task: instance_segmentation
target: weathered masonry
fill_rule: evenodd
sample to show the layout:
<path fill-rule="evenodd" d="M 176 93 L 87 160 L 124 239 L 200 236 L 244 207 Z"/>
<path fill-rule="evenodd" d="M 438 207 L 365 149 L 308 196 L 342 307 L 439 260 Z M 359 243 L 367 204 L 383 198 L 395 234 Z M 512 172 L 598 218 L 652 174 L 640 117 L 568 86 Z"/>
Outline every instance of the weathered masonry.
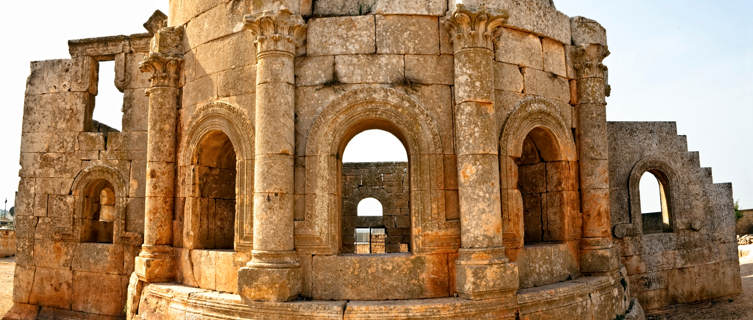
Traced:
<path fill-rule="evenodd" d="M 466 319 L 641 319 L 644 312 L 673 304 L 733 295 L 741 291 L 730 184 L 715 184 L 671 123 L 606 123 L 607 69 L 601 62 L 608 54 L 605 29 L 592 19 L 564 16 L 547 0 L 212 0 L 202 1 L 172 0 L 168 17 L 157 11 L 145 25 L 149 33 L 70 41 L 71 59 L 33 62 L 26 93 L 17 210 L 17 266 L 14 282 L 14 307 L 6 318 L 95 317 L 105 319 L 263 318 L 322 319 L 427 318 Z M 344 148 L 355 135 L 372 128 L 387 131 L 399 139 L 407 153 L 407 163 L 342 163 Z M 92 121 L 100 61 L 115 61 L 115 86 L 124 94 L 121 132 Z M 654 214 L 641 213 L 638 180 L 647 172 L 659 180 L 662 210 Z M 364 199 L 381 203 L 381 215 L 360 216 L 356 207 Z"/>

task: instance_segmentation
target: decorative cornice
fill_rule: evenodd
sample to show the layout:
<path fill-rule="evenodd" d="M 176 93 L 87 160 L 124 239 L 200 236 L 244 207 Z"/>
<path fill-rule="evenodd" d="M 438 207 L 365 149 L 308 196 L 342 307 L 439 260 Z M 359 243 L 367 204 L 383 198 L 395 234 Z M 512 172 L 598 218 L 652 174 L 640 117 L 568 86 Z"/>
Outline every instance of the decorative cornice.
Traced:
<path fill-rule="evenodd" d="M 149 72 L 152 74 L 150 78 L 152 88 L 159 87 L 168 87 L 177 88 L 179 85 L 181 71 L 184 61 L 182 57 L 166 55 L 159 53 L 150 53 L 139 65 L 141 72 Z"/>
<path fill-rule="evenodd" d="M 507 11 L 488 10 L 485 7 L 475 11 L 467 10 L 464 5 L 458 4 L 455 9 L 442 19 L 443 26 L 448 30 L 455 52 L 465 49 L 472 48 L 485 48 L 490 50 L 494 50 L 494 44 L 499 37 L 502 25 L 506 22 L 508 15 Z"/>
<path fill-rule="evenodd" d="M 606 78 L 607 68 L 602 62 L 610 53 L 606 46 L 595 44 L 590 44 L 588 45 L 581 45 L 574 47 L 573 51 L 574 55 L 573 64 L 577 78 Z"/>
<path fill-rule="evenodd" d="M 262 12 L 245 16 L 245 28 L 251 31 L 255 37 L 254 42 L 258 54 L 271 51 L 276 51 L 294 54 L 297 46 L 302 44 L 306 30 L 306 23 L 300 15 L 295 15 L 288 9 L 284 7 L 278 10 Z"/>

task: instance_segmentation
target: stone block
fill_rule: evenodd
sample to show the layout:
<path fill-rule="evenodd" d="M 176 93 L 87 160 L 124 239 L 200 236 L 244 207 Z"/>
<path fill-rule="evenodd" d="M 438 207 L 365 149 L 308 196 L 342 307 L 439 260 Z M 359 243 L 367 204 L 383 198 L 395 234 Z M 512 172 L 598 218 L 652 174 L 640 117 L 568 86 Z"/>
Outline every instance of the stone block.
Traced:
<path fill-rule="evenodd" d="M 351 16 L 368 15 L 374 10 L 374 6 L 378 0 L 318 0 L 313 2 L 313 15 L 326 17 L 329 16 Z"/>
<path fill-rule="evenodd" d="M 122 121 L 123 133 L 128 133 L 132 131 L 147 131 L 148 122 L 147 119 L 149 102 L 148 98 L 145 94 L 144 89 L 125 89 L 123 95 L 123 117 Z"/>
<path fill-rule="evenodd" d="M 75 248 L 71 267 L 75 271 L 84 271 L 102 274 L 123 274 L 124 249 L 122 245 L 98 243 L 81 243 Z"/>
<path fill-rule="evenodd" d="M 398 55 L 342 55 L 335 57 L 335 67 L 336 79 L 343 83 L 401 83 L 404 78 L 404 60 L 402 56 Z"/>
<path fill-rule="evenodd" d="M 13 302 L 18 303 L 29 303 L 30 296 L 36 269 L 35 267 L 28 267 L 20 265 L 16 265 L 14 270 L 13 279 Z"/>
<path fill-rule="evenodd" d="M 518 167 L 520 192 L 524 193 L 543 193 L 547 191 L 547 170 L 546 163 L 542 163 L 531 165 L 523 165 Z"/>
<path fill-rule="evenodd" d="M 323 300 L 341 300 L 345 299 L 362 300 L 408 299 L 440 297 L 449 296 L 449 290 L 447 283 L 447 259 L 445 255 L 426 255 L 390 254 L 386 255 L 318 256 L 314 256 L 312 282 L 313 298 Z"/>
<path fill-rule="evenodd" d="M 248 65 L 246 66 L 238 67 L 220 72 L 218 75 L 217 87 L 217 93 L 218 97 L 225 97 L 243 95 L 255 92 L 256 74 L 256 65 Z"/>
<path fill-rule="evenodd" d="M 246 14 L 241 6 L 228 4 L 217 4 L 204 11 L 202 11 L 186 25 L 183 38 L 184 46 L 184 50 L 196 48 L 197 46 L 222 37 L 234 33 L 239 22 L 243 20 L 243 15 Z"/>
<path fill-rule="evenodd" d="M 79 132 L 77 139 L 77 150 L 84 151 L 101 151 L 105 149 L 104 135 L 103 133 L 95 132 Z"/>
<path fill-rule="evenodd" d="M 576 278 L 579 273 L 577 258 L 573 254 L 565 243 L 558 244 L 544 244 L 528 245 L 524 247 L 517 261 L 520 279 L 520 288 L 526 288 L 537 287 L 564 281 Z"/>
<path fill-rule="evenodd" d="M 580 45 L 597 44 L 605 46 L 607 45 L 606 30 L 597 21 L 582 17 L 572 17 L 570 19 L 572 38 L 572 43 L 577 46 Z"/>
<path fill-rule="evenodd" d="M 300 57 L 295 60 L 295 80 L 296 86 L 310 86 L 321 85 L 333 82 L 334 72 L 334 56 L 322 56 L 310 57 L 306 57 Z"/>
<path fill-rule="evenodd" d="M 273 268 L 243 267 L 238 272 L 238 287 L 239 295 L 246 301 L 277 301 L 282 302 L 290 300 L 297 296 L 302 290 L 303 284 L 303 280 L 300 266 L 288 268 Z"/>
<path fill-rule="evenodd" d="M 222 71 L 256 65 L 256 56 L 253 38 L 251 32 L 238 32 L 223 38 L 217 39 L 200 45 L 194 49 L 196 60 L 194 67 L 194 77 L 199 78 Z"/>
<path fill-rule="evenodd" d="M 579 178 L 578 171 L 578 163 L 569 161 L 546 162 L 547 186 L 547 191 L 577 191 Z"/>
<path fill-rule="evenodd" d="M 62 131 L 55 132 L 53 131 L 46 131 L 42 132 L 26 132 L 21 137 L 21 152 L 34 152 L 32 153 L 46 152 L 65 153 L 74 152 L 76 145 L 76 132 Z"/>
<path fill-rule="evenodd" d="M 39 240 L 39 239 L 34 242 L 33 258 L 34 256 L 34 265 L 38 267 L 61 269 L 66 269 L 70 268 L 74 250 L 76 246 L 76 243 L 46 240 Z"/>
<path fill-rule="evenodd" d="M 64 309 L 69 309 L 72 301 L 72 287 L 73 275 L 70 270 L 58 269 L 53 269 L 41 267 L 37 267 L 34 275 L 34 279 L 29 298 L 29 303 L 35 305 L 53 307 Z"/>
<path fill-rule="evenodd" d="M 455 79 L 455 100 L 456 104 L 470 101 L 475 102 L 494 102 L 494 85 L 493 60 L 487 50 L 469 50 L 455 55 L 454 75 Z"/>
<path fill-rule="evenodd" d="M 453 71 L 454 72 L 453 66 L 454 60 L 453 56 L 447 55 L 405 55 L 405 76 L 407 80 L 418 83 L 425 84 L 433 84 L 454 85 Z"/>
<path fill-rule="evenodd" d="M 57 60 L 37 61 L 31 63 L 31 73 L 27 80 L 26 95 L 36 95 L 50 93 L 84 92 L 96 95 L 97 91 L 97 84 L 98 63 L 92 57 L 80 57 L 68 60 Z"/>
<path fill-rule="evenodd" d="M 207 250 L 191 250 L 190 252 L 192 269 L 195 280 L 198 287 L 211 290 L 216 290 L 216 285 L 215 277 L 216 271 L 216 255 L 213 251 Z"/>
<path fill-rule="evenodd" d="M 87 111 L 93 102 L 89 93 L 81 92 L 71 92 L 69 93 L 55 93 L 39 95 L 26 95 L 24 103 L 24 113 L 22 127 L 22 133 L 32 132 L 58 131 L 85 131 L 85 120 L 87 117 Z"/>
<path fill-rule="evenodd" d="M 377 53 L 382 54 L 439 54 L 438 18 L 429 16 L 376 15 L 376 45 Z"/>
<path fill-rule="evenodd" d="M 445 15 L 447 2 L 446 0 L 427 0 L 415 1 L 393 0 L 377 0 L 373 9 L 374 14 L 386 14 L 407 15 L 418 15 L 441 16 Z"/>
<path fill-rule="evenodd" d="M 498 62 L 494 62 L 494 72 L 495 89 L 509 91 L 519 93 L 523 93 L 524 85 L 523 76 L 518 66 L 511 64 Z"/>
<path fill-rule="evenodd" d="M 473 300 L 482 300 L 497 297 L 503 297 L 516 291 L 519 286 L 519 277 L 517 263 L 471 264 L 465 264 L 458 262 L 456 265 L 456 288 L 458 295 L 462 298 Z"/>
<path fill-rule="evenodd" d="M 125 289 L 123 283 L 124 276 L 85 272 L 75 272 L 73 277 L 72 292 L 72 301 L 71 308 L 72 310 L 95 314 L 115 316 L 121 315 L 123 311 L 125 302 L 123 292 Z"/>
<path fill-rule="evenodd" d="M 126 77 L 129 81 L 126 87 L 128 89 L 147 89 L 150 85 L 150 74 L 148 73 L 141 72 L 139 65 L 143 61 L 147 54 L 143 53 L 132 53 L 126 55 L 125 64 L 125 69 Z"/>
<path fill-rule="evenodd" d="M 543 57 L 541 39 L 536 35 L 506 28 L 502 28 L 500 35 L 499 44 L 496 51 L 496 61 L 503 62 L 520 66 L 533 68 L 543 70 Z"/>
<path fill-rule="evenodd" d="M 366 54 L 375 53 L 376 49 L 375 34 L 375 16 L 357 16 L 355 17 L 339 17 L 317 18 L 312 19 L 308 22 L 307 35 L 307 55 L 311 56 L 330 55 L 353 54 Z M 318 6 L 321 1 L 317 1 L 316 4 Z"/>
<path fill-rule="evenodd" d="M 556 74 L 562 77 L 568 77 L 566 63 L 565 48 L 563 44 L 554 40 L 547 38 L 543 38 L 542 41 L 543 59 L 544 57 L 543 63 L 544 71 Z"/>
<path fill-rule="evenodd" d="M 538 95 L 557 100 L 564 103 L 568 103 L 570 100 L 570 88 L 567 79 L 560 77 L 553 73 L 538 70 L 529 68 L 523 68 L 523 72 L 525 85 L 524 93 L 529 94 Z"/>

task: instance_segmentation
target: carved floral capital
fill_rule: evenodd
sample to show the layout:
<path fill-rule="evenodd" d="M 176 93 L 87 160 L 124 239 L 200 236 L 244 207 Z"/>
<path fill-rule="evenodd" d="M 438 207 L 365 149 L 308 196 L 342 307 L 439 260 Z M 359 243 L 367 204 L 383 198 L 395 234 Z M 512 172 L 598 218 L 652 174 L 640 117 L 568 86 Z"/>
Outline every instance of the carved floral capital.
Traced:
<path fill-rule="evenodd" d="M 173 87 L 175 88 L 179 86 L 180 75 L 183 64 L 183 58 L 159 53 L 150 53 L 139 65 L 141 71 L 151 73 L 150 79 L 152 88 L 157 87 Z"/>
<path fill-rule="evenodd" d="M 281 9 L 272 11 L 266 11 L 255 14 L 245 16 L 245 28 L 251 31 L 255 38 L 254 41 L 258 54 L 271 51 L 279 51 L 294 54 L 296 47 L 302 43 L 305 36 L 306 28 L 305 22 L 301 16 L 293 14 L 288 8 L 282 8 Z"/>
<path fill-rule="evenodd" d="M 595 44 L 591 44 L 587 45 L 582 45 L 574 47 L 573 52 L 573 65 L 578 78 L 606 78 L 607 68 L 602 62 L 610 53 L 606 46 Z"/>
<path fill-rule="evenodd" d="M 485 48 L 490 50 L 494 50 L 494 43 L 499 37 L 502 25 L 506 22 L 508 15 L 505 11 L 488 10 L 483 8 L 475 11 L 468 10 L 462 4 L 457 6 L 446 17 L 442 18 L 442 24 L 448 30 L 455 52 L 465 49 L 472 48 Z"/>

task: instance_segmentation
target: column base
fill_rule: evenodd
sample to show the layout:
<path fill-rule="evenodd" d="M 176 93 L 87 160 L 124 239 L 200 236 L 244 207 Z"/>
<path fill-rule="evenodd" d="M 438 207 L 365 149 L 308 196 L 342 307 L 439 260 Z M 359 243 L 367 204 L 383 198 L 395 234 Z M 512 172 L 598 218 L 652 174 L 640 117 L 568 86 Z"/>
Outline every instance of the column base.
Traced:
<path fill-rule="evenodd" d="M 508 261 L 504 254 L 504 247 L 498 248 L 466 249 L 460 249 L 458 259 L 456 263 L 456 291 L 461 298 L 473 300 L 480 300 L 498 298 L 508 296 L 512 296 L 519 286 L 519 277 L 517 264 Z"/>
<path fill-rule="evenodd" d="M 619 267 L 619 258 L 610 238 L 585 238 L 581 240 L 580 271 L 585 274 L 592 275 L 600 275 L 615 272 Z"/>
<path fill-rule="evenodd" d="M 175 260 L 172 247 L 168 246 L 150 246 L 144 245 L 139 255 L 135 258 L 134 267 L 134 271 L 140 280 L 149 283 L 169 282 L 175 280 L 176 270 Z"/>
<path fill-rule="evenodd" d="M 257 301 L 269 301 L 282 302 L 291 300 L 295 298 L 301 293 L 303 281 L 301 268 L 296 255 L 294 251 L 277 252 L 263 251 L 255 251 L 252 251 L 252 259 L 247 265 L 238 271 L 238 286 L 239 294 L 244 300 Z"/>

